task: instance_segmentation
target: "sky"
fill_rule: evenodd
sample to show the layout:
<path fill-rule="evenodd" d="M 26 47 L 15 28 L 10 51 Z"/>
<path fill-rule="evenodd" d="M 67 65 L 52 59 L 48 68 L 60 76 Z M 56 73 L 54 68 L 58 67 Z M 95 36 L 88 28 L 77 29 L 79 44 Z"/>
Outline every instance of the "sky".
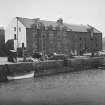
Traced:
<path fill-rule="evenodd" d="M 63 18 L 63 21 L 70 24 L 82 24 L 86 25 L 87 24 L 91 25 L 96 28 L 103 33 L 103 37 L 105 37 L 105 0 L 0 0 L 0 26 L 4 26 L 4 28 L 9 24 L 14 17 L 18 17 L 33 18 L 39 18 L 43 20 L 46 20 L 55 21 L 60 18 Z"/>

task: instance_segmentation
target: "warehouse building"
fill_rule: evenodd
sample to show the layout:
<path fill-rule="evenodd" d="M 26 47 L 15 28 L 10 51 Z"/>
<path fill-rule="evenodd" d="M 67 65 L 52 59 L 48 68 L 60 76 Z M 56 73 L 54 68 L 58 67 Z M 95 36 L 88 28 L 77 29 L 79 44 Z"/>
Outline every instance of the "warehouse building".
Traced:
<path fill-rule="evenodd" d="M 82 52 L 85 52 L 98 51 L 102 50 L 102 34 L 100 31 L 93 27 L 89 25 L 82 25 L 70 24 L 63 22 L 63 19 L 61 18 L 56 21 L 50 21 L 40 20 L 39 18 L 33 19 L 23 18 L 19 17 L 15 17 L 10 23 L 6 29 L 6 32 L 5 41 L 12 40 L 14 40 L 14 50 L 17 50 L 17 48 L 21 48 L 23 44 L 24 46 L 30 55 L 31 54 L 34 52 L 41 52 L 44 54 L 57 53 L 81 55 Z"/>

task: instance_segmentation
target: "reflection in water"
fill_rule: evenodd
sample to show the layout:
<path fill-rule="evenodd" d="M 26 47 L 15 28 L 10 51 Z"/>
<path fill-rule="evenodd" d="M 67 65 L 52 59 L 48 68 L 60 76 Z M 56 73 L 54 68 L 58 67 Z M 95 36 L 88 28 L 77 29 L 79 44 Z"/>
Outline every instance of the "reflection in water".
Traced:
<path fill-rule="evenodd" d="M 67 105 L 65 104 L 72 105 L 99 105 L 104 103 L 105 91 L 105 71 L 100 69 L 96 69 L 98 70 L 90 70 L 75 72 L 62 74 L 50 76 L 45 76 L 35 79 L 34 78 L 19 80 L 11 81 L 8 83 L 2 83 L 0 86 L 0 101 L 5 103 L 6 102 L 8 101 L 8 103 L 13 101 L 17 102 L 17 101 L 21 103 L 26 105 L 27 104 L 36 103 L 36 102 L 41 104 L 44 103 L 45 105 L 49 104 L 53 105 L 54 104 Z M 4 99 L 6 101 L 3 101 Z"/>

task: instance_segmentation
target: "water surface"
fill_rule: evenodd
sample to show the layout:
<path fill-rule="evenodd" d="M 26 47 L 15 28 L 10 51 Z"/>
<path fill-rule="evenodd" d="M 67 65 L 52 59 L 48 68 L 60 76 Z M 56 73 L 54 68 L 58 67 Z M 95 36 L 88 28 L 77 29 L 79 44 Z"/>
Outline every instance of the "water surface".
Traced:
<path fill-rule="evenodd" d="M 19 80 L 11 81 L 7 83 L 1 83 L 0 86 L 0 105 L 104 105 L 105 103 L 105 70 L 99 69 L 91 69 L 93 70 L 88 70 L 76 72 L 67 73 L 63 74 L 49 76 L 45 76 L 35 79 L 34 78 Z"/>

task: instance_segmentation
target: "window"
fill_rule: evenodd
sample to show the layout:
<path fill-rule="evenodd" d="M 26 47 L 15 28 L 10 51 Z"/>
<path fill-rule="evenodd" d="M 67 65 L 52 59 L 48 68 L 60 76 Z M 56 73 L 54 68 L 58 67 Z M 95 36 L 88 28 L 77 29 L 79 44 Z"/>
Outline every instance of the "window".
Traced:
<path fill-rule="evenodd" d="M 16 27 L 14 27 L 14 31 L 16 31 Z"/>
<path fill-rule="evenodd" d="M 21 28 L 19 26 L 19 32 L 21 32 Z"/>
<path fill-rule="evenodd" d="M 14 34 L 14 40 L 16 40 L 16 34 Z"/>

